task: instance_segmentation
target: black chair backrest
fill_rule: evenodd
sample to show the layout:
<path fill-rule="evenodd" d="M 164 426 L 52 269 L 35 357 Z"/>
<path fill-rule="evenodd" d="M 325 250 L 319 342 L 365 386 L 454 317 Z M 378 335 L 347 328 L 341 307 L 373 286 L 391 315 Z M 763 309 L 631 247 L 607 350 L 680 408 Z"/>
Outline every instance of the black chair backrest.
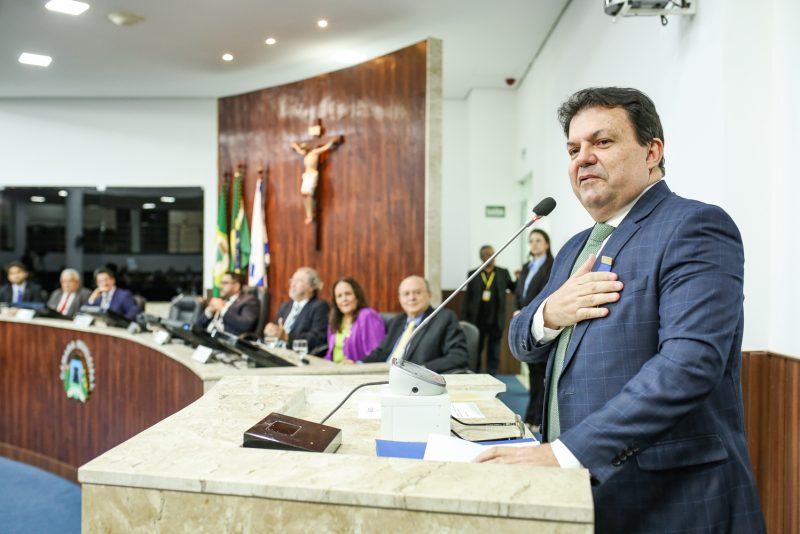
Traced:
<path fill-rule="evenodd" d="M 479 358 L 479 350 L 480 332 L 478 328 L 470 322 L 464 321 L 458 321 L 465 335 L 469 358 L 469 369 L 474 372 L 478 372 Z"/>
<path fill-rule="evenodd" d="M 147 300 L 143 296 L 136 294 L 138 295 L 133 295 L 134 300 L 138 308 L 140 313 L 144 313 Z"/>
<path fill-rule="evenodd" d="M 201 306 L 197 296 L 190 296 L 181 294 L 173 299 L 169 308 L 168 319 L 192 324 L 196 322 L 198 316 L 201 311 Z"/>
<path fill-rule="evenodd" d="M 260 305 L 258 322 L 255 331 L 255 336 L 259 338 L 261 337 L 265 326 L 269 320 L 269 292 L 263 287 L 260 286 L 255 288 L 255 294 L 258 299 Z"/>
<path fill-rule="evenodd" d="M 388 326 L 391 319 L 392 319 L 400 314 L 399 312 L 380 312 L 380 315 L 383 320 L 385 328 L 388 330 Z"/>

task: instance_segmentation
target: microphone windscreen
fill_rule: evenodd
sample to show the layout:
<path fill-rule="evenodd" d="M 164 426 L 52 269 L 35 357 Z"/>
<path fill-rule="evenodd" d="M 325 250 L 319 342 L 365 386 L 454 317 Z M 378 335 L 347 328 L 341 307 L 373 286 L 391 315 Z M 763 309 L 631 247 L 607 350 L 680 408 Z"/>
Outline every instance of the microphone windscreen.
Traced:
<path fill-rule="evenodd" d="M 556 206 L 556 201 L 551 197 L 547 197 L 541 201 L 533 208 L 532 212 L 539 216 L 546 216 L 550 214 Z"/>

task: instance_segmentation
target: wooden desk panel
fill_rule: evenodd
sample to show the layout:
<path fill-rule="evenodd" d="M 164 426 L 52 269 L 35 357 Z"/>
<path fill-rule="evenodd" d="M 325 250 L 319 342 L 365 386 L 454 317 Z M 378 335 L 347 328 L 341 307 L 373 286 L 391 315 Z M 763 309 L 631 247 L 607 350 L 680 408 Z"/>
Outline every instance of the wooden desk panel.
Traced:
<path fill-rule="evenodd" d="M 39 467 L 77 482 L 77 468 L 81 465 L 181 409 L 200 397 L 203 392 L 203 381 L 185 366 L 151 348 L 131 340 L 101 333 L 92 333 L 29 323 L 0 321 L 0 454 Z M 61 358 L 68 344 L 75 340 L 82 340 L 89 349 L 95 367 L 95 388 L 85 403 L 67 397 L 60 374 Z"/>

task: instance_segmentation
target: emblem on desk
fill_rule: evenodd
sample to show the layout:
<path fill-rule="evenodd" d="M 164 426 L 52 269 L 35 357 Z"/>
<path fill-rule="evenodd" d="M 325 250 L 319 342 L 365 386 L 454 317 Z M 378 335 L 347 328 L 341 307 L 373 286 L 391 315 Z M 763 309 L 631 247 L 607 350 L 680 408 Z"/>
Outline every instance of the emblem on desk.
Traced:
<path fill-rule="evenodd" d="M 67 344 L 61 359 L 60 375 L 67 397 L 85 403 L 94 389 L 95 385 L 95 371 L 92 357 L 87 345 L 82 340 L 74 340 Z"/>

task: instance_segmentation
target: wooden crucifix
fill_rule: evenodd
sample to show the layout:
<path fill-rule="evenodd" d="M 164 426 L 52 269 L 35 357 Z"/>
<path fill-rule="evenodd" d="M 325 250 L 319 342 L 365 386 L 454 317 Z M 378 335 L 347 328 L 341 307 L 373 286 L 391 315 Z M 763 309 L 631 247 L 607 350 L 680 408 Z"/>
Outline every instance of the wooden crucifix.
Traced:
<path fill-rule="evenodd" d="M 294 142 L 290 145 L 294 151 L 303 156 L 304 170 L 302 177 L 300 192 L 302 196 L 306 215 L 305 224 L 314 222 L 316 215 L 316 201 L 315 197 L 317 186 L 319 182 L 320 164 L 320 157 L 325 153 L 336 148 L 344 139 L 341 134 L 332 138 L 326 143 L 316 146 L 317 139 L 307 142 Z M 318 120 L 308 128 L 310 136 L 318 138 L 323 134 L 322 122 Z"/>

